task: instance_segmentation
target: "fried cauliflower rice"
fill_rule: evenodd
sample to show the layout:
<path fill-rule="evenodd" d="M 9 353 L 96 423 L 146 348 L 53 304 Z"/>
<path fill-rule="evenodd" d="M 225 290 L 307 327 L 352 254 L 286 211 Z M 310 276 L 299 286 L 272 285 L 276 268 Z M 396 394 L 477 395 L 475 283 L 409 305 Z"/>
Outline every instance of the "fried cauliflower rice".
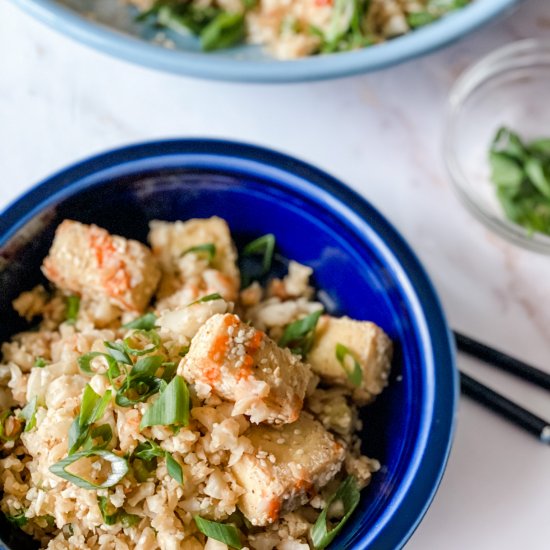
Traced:
<path fill-rule="evenodd" d="M 0 459 L 1 509 L 8 519 L 49 549 L 224 550 L 230 548 L 297 550 L 326 547 L 354 507 L 380 463 L 361 454 L 359 408 L 373 400 L 386 386 L 391 359 L 391 342 L 380 328 L 369 322 L 326 316 L 310 285 L 311 269 L 290 260 L 285 278 L 269 278 L 263 288 L 256 280 L 242 290 L 236 250 L 225 220 L 215 218 L 173 222 L 153 221 L 150 225 L 149 246 L 114 235 L 98 227 L 67 220 L 61 223 L 42 269 L 50 284 L 22 293 L 12 305 L 34 327 L 3 344 L 0 371 Z M 245 248 L 244 254 L 263 254 L 263 268 L 270 262 L 270 234 Z M 346 510 L 341 501 L 355 500 Z M 334 499 L 346 490 L 348 498 Z"/>
<path fill-rule="evenodd" d="M 244 42 L 264 46 L 275 57 L 281 59 L 292 59 L 316 54 L 352 50 L 370 46 L 407 33 L 418 27 L 431 23 L 451 11 L 465 6 L 471 0 L 128 0 L 141 11 L 140 20 L 152 19 L 158 26 L 180 32 L 199 35 L 204 50 L 225 48 Z M 174 45 L 166 41 L 167 46 Z"/>

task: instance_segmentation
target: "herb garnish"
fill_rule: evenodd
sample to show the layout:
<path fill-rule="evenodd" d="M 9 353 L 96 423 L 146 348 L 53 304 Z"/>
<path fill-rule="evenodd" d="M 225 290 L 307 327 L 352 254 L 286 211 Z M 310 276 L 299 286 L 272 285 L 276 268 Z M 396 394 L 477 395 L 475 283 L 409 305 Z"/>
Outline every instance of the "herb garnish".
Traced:
<path fill-rule="evenodd" d="M 21 411 L 19 417 L 25 420 L 25 425 L 24 432 L 27 432 L 31 430 L 35 427 L 36 423 L 37 396 L 34 396 L 25 406 Z"/>
<path fill-rule="evenodd" d="M 160 394 L 157 400 L 150 405 L 143 415 L 140 425 L 140 429 L 157 425 L 176 427 L 187 426 L 189 422 L 189 410 L 190 404 L 189 391 L 185 382 L 181 376 L 176 375 L 172 380 Z"/>
<path fill-rule="evenodd" d="M 20 421 L 16 418 L 12 410 L 9 409 L 4 411 L 0 414 L 0 441 L 14 441 L 18 439 L 22 431 L 22 425 Z M 8 426 L 5 425 L 9 422 Z"/>
<path fill-rule="evenodd" d="M 336 357 L 351 383 L 356 387 L 360 387 L 362 382 L 363 373 L 362 372 L 361 366 L 353 353 L 344 345 L 340 343 L 336 343 L 335 353 Z M 349 362 L 353 363 L 350 369 Z"/>
<path fill-rule="evenodd" d="M 122 325 L 122 328 L 128 329 L 151 330 L 155 328 L 155 324 L 157 320 L 157 316 L 153 313 L 149 312 L 140 317 L 137 318 L 132 321 Z"/>
<path fill-rule="evenodd" d="M 75 295 L 71 295 L 66 297 L 66 311 L 65 315 L 66 319 L 66 322 L 70 324 L 74 324 L 77 320 L 80 307 L 80 297 Z"/>
<path fill-rule="evenodd" d="M 321 550 L 327 547 L 333 540 L 341 530 L 359 503 L 360 495 L 356 480 L 353 476 L 349 476 L 339 487 L 335 493 L 331 496 L 326 505 L 313 526 L 311 530 L 311 539 L 316 550 Z M 332 503 L 342 501 L 344 511 L 344 515 L 340 521 L 332 528 L 328 530 L 327 523 L 327 515 Z"/>
<path fill-rule="evenodd" d="M 489 154 L 491 170 L 491 180 L 496 187 L 497 195 L 506 216 L 509 220 L 524 227 L 531 233 L 538 232 L 550 235 L 550 139 L 541 139 L 529 142 L 522 141 L 519 136 L 507 128 L 500 128 L 493 141 Z"/>
<path fill-rule="evenodd" d="M 39 356 L 35 359 L 34 367 L 40 368 L 44 368 L 47 364 L 46 360 L 43 357 Z"/>
<path fill-rule="evenodd" d="M 252 241 L 245 246 L 242 252 L 243 256 L 259 255 L 263 255 L 262 264 L 262 275 L 268 273 L 271 268 L 275 248 L 276 240 L 274 234 L 269 233 L 258 238 Z"/>
<path fill-rule="evenodd" d="M 136 525 L 142 519 L 136 515 L 127 513 L 123 510 L 115 508 L 110 502 L 108 497 L 102 496 L 98 496 L 98 506 L 105 524 L 109 526 L 120 522 L 125 527 L 130 527 Z"/>
<path fill-rule="evenodd" d="M 223 299 L 223 297 L 218 293 L 214 293 L 202 297 L 188 304 L 186 307 L 189 307 L 195 305 L 195 304 L 204 303 L 217 300 Z"/>
<path fill-rule="evenodd" d="M 184 251 L 181 255 L 183 256 L 189 253 L 193 253 L 206 256 L 206 259 L 210 262 L 213 260 L 216 254 L 216 248 L 215 244 L 211 243 L 204 244 L 191 247 Z"/>
<path fill-rule="evenodd" d="M 235 525 L 231 524 L 226 524 L 214 521 L 208 520 L 197 515 L 193 517 L 199 531 L 208 537 L 221 542 L 232 548 L 239 550 L 242 549 L 241 536 L 239 531 Z"/>
<path fill-rule="evenodd" d="M 178 461 L 167 451 L 163 450 L 160 446 L 151 440 L 148 440 L 139 444 L 132 455 L 141 460 L 146 464 L 149 463 L 156 458 L 165 458 L 168 474 L 179 483 L 183 485 L 184 481 L 182 468 Z"/>
<path fill-rule="evenodd" d="M 311 348 L 316 327 L 323 310 L 321 309 L 310 314 L 305 317 L 287 325 L 279 342 L 280 347 L 288 347 L 293 354 L 305 356 Z"/>

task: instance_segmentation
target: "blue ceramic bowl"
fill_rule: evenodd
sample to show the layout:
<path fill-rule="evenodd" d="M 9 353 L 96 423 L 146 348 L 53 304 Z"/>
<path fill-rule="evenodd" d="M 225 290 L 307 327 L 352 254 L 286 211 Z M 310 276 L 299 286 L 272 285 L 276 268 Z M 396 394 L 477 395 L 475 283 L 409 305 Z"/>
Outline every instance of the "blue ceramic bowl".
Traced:
<path fill-rule="evenodd" d="M 175 50 L 168 49 L 153 42 L 155 34 L 151 28 L 135 22 L 136 10 L 128 7 L 124 0 L 13 0 L 17 5 L 52 27 L 82 42 L 105 52 L 135 63 L 170 72 L 212 79 L 251 82 L 291 82 L 333 78 L 372 71 L 398 63 L 432 51 L 456 40 L 493 19 L 521 0 L 473 0 L 472 4 L 453 13 L 430 25 L 380 45 L 354 52 L 313 57 L 292 61 L 279 61 L 266 56 L 259 47 L 248 46 L 235 48 L 219 52 L 203 53 L 195 39 L 167 33 L 177 46 Z"/>
<path fill-rule="evenodd" d="M 365 452 L 381 461 L 383 467 L 363 494 L 360 505 L 333 547 L 339 549 L 392 549 L 401 547 L 416 527 L 434 496 L 445 466 L 450 447 L 457 397 L 457 374 L 449 331 L 438 299 L 422 267 L 402 238 L 370 204 L 332 177 L 295 159 L 261 148 L 229 142 L 205 140 L 176 140 L 137 145 L 103 154 L 66 169 L 35 187 L 0 215 L 0 295 L 1 341 L 23 326 L 10 307 L 11 299 L 40 281 L 40 264 L 52 241 L 55 228 L 65 217 L 98 224 L 115 233 L 145 241 L 149 219 L 173 220 L 217 215 L 227 219 L 238 245 L 266 232 L 274 232 L 280 253 L 315 268 L 315 285 L 329 294 L 334 313 L 374 321 L 384 328 L 395 343 L 395 356 L 389 388 L 366 410 L 363 437 Z M 13 550 L 27 547 L 13 537 L 13 528 L 0 524 L 0 536 Z"/>

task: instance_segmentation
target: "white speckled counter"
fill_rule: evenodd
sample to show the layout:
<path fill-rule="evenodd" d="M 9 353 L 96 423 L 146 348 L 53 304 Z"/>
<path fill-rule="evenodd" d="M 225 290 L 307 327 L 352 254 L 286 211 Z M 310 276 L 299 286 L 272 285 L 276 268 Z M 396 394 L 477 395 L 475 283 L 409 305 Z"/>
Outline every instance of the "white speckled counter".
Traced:
<path fill-rule="evenodd" d="M 296 155 L 333 173 L 368 198 L 393 222 L 413 246 L 433 278 L 453 327 L 549 369 L 550 335 L 550 259 L 518 250 L 487 231 L 465 212 L 452 192 L 441 158 L 442 115 L 449 88 L 457 75 L 469 64 L 496 47 L 518 38 L 550 35 L 550 2 L 544 0 L 525 1 L 518 11 L 437 54 L 377 73 L 333 82 L 282 86 L 219 84 L 171 76 L 137 67 L 92 51 L 42 26 L 4 0 L 0 5 L 0 207 L 45 176 L 71 162 L 104 149 L 141 140 L 177 136 L 216 136 L 259 143 Z M 550 449 L 470 401 L 462 399 L 453 453 L 442 485 L 426 517 L 408 545 L 409 550 L 548 549 L 547 523 L 550 511 Z M 459 366 L 550 419 L 548 395 L 461 357 Z"/>

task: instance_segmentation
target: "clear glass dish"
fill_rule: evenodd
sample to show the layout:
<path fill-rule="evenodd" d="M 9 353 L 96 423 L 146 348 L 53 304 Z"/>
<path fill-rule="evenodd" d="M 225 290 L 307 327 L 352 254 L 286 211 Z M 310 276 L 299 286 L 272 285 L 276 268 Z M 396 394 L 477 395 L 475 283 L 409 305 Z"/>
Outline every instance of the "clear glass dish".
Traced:
<path fill-rule="evenodd" d="M 493 52 L 468 69 L 459 78 L 451 91 L 447 110 L 444 143 L 444 157 L 450 176 L 458 195 L 469 211 L 489 228 L 515 244 L 527 249 L 550 255 L 550 237 L 538 233 L 532 234 L 522 227 L 507 220 L 496 195 L 495 188 L 490 179 L 488 152 L 495 133 L 502 126 L 508 126 L 526 140 L 550 136 L 550 40 L 523 40 L 508 45 Z"/>

